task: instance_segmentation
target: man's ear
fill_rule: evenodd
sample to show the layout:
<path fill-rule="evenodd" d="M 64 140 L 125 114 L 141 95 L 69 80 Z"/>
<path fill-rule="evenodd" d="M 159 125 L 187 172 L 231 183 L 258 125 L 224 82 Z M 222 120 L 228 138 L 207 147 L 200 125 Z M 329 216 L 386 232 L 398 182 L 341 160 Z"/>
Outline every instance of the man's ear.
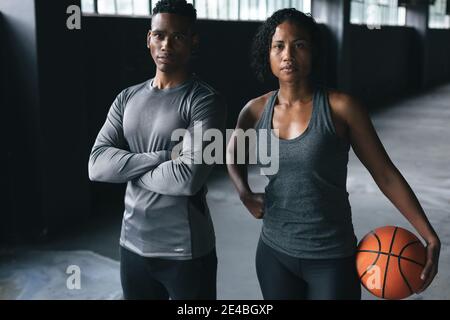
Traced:
<path fill-rule="evenodd" d="M 149 30 L 147 36 L 147 48 L 150 48 L 150 44 L 151 32 L 153 31 Z"/>

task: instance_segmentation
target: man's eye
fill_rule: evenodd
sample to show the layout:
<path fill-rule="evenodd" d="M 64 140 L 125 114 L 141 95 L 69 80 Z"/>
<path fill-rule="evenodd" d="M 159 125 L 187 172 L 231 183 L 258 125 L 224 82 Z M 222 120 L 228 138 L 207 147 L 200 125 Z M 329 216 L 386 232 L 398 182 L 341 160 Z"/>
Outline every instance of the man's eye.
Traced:
<path fill-rule="evenodd" d="M 174 39 L 178 41 L 182 41 L 186 38 L 182 35 L 177 35 L 173 37 L 175 38 Z"/>
<path fill-rule="evenodd" d="M 305 48 L 306 46 L 306 44 L 302 42 L 298 43 L 296 45 L 297 48 Z"/>

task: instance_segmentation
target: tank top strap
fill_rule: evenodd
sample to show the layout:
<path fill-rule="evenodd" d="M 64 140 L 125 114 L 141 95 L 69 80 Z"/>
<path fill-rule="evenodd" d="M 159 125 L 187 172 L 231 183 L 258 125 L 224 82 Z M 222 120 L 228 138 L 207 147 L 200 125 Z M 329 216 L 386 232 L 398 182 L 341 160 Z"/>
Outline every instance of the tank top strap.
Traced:
<path fill-rule="evenodd" d="M 277 98 L 278 90 L 275 90 L 274 92 L 267 101 L 262 114 L 255 127 L 256 130 L 260 129 L 264 129 L 269 130 L 272 128 L 272 110 L 273 110 L 276 99 Z"/>
<path fill-rule="evenodd" d="M 334 134 L 334 126 L 331 114 L 331 110 L 329 105 L 328 96 L 328 91 L 326 87 L 318 86 L 315 91 L 314 98 L 314 106 L 316 115 L 315 116 L 314 126 L 321 131 L 330 133 Z"/>

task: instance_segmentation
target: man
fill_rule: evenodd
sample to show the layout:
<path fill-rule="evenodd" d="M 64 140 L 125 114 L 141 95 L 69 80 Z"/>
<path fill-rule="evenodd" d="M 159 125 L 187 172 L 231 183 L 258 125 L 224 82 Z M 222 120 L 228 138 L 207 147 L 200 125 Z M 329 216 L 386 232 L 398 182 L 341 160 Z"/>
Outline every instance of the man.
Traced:
<path fill-rule="evenodd" d="M 225 125 L 226 106 L 216 91 L 192 74 L 189 65 L 192 52 L 198 44 L 198 37 L 195 33 L 196 10 L 184 0 L 163 0 L 157 3 L 153 11 L 151 27 L 147 37 L 147 45 L 157 68 L 155 77 L 143 83 L 126 89 L 119 94 L 110 109 L 107 119 L 96 140 L 89 159 L 89 175 L 91 180 L 114 183 L 127 183 L 125 199 L 125 209 L 121 233 L 121 280 L 125 299 L 216 299 L 216 278 L 217 262 L 214 230 L 205 197 L 207 191 L 205 183 L 213 166 L 194 162 L 194 157 L 200 154 L 207 144 L 188 138 L 193 136 L 194 126 L 204 131 L 213 128 L 223 130 Z M 172 160 L 171 151 L 179 141 L 171 141 L 172 131 L 181 128 L 187 129 L 187 135 L 183 137 L 181 153 Z"/>

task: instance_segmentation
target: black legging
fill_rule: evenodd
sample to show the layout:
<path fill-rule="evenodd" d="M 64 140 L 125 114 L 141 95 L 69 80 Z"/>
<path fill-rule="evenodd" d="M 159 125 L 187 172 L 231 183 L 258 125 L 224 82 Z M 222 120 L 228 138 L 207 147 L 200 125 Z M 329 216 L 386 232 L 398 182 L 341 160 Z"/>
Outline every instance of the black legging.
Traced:
<path fill-rule="evenodd" d="M 136 300 L 150 299 L 159 300 L 166 300 L 170 298 L 173 300 L 190 300 L 195 299 L 212 300 L 216 300 L 216 288 L 217 258 L 215 250 L 205 256 L 189 260 L 172 260 L 157 258 L 149 258 L 143 257 L 120 246 L 120 264 L 121 282 L 125 299 Z"/>
<path fill-rule="evenodd" d="M 271 248 L 260 239 L 258 245 L 256 256 L 256 266 L 258 278 L 264 299 L 275 300 L 281 299 L 288 300 L 300 299 L 319 300 L 336 300 L 340 299 L 351 300 L 361 300 L 361 287 L 359 279 L 357 275 L 355 257 L 353 256 L 347 258 L 333 259 L 299 259 L 280 252 Z"/>

